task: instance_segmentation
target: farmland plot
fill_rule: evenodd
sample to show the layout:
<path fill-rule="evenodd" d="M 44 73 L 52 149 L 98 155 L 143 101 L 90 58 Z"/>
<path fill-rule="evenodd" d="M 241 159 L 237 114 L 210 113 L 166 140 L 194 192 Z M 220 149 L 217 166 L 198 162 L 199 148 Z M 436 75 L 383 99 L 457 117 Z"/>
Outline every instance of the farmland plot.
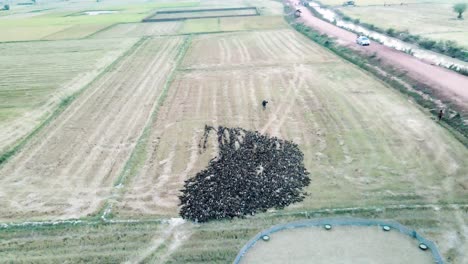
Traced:
<path fill-rule="evenodd" d="M 84 38 L 100 30 L 102 30 L 111 25 L 109 24 L 99 24 L 97 25 L 92 24 L 88 25 L 75 25 L 68 28 L 59 32 L 49 35 L 43 38 L 43 39 L 50 40 L 73 39 L 77 39 Z"/>
<path fill-rule="evenodd" d="M 224 31 L 222 32 L 232 31 L 255 30 L 277 29 L 286 28 L 287 26 L 282 16 L 250 16 L 248 17 L 227 17 L 217 18 L 195 19 L 188 19 L 183 22 L 183 26 L 180 30 L 181 33 L 190 33 L 213 32 Z"/>
<path fill-rule="evenodd" d="M 276 65 L 281 65 L 301 62 L 320 63 L 337 60 L 330 53 L 324 53 L 322 48 L 308 43 L 309 41 L 290 30 L 272 30 L 270 31 L 264 31 L 215 35 L 205 35 L 194 39 L 191 48 L 184 61 L 183 66 L 189 69 L 195 69 L 217 67 L 248 66 L 257 65 L 257 66 Z"/>
<path fill-rule="evenodd" d="M 116 25 L 93 36 L 93 38 L 112 38 L 133 37 L 154 36 L 167 35 L 171 35 L 176 34 L 178 30 L 182 24 L 182 22 L 159 22 L 157 23 L 136 23 L 120 24 Z"/>
<path fill-rule="evenodd" d="M 199 10 L 189 11 L 189 10 L 182 12 L 168 13 L 172 11 L 167 11 L 167 13 L 163 12 L 158 12 L 153 16 L 149 18 L 149 20 L 168 19 L 172 19 L 176 20 L 183 19 L 197 18 L 210 17 L 224 17 L 247 16 L 253 16 L 257 15 L 256 9 L 252 9 L 232 10 L 227 9 L 225 10 Z"/>
<path fill-rule="evenodd" d="M 135 43 L 136 39 L 123 39 L 118 42 L 107 40 L 92 40 L 44 42 L 10 43 L 0 43 L 0 155 L 16 142 L 25 136 L 58 106 L 62 100 L 80 90 Z"/>
<path fill-rule="evenodd" d="M 0 219 L 4 221 L 9 219 L 66 218 L 74 218 L 88 215 L 96 211 L 110 193 L 115 176 L 119 174 L 140 135 L 142 130 L 153 110 L 169 74 L 174 68 L 180 45 L 184 42 L 182 37 L 175 37 L 166 39 L 149 39 L 139 42 L 131 56 L 127 56 L 120 64 L 95 82 L 55 120 L 46 128 L 16 156 L 0 170 Z"/>
<path fill-rule="evenodd" d="M 338 59 L 311 43 L 304 43 L 303 37 L 289 30 L 247 34 L 228 34 L 201 36 L 195 39 L 183 64 L 185 68 L 177 77 L 170 88 L 167 102 L 161 110 L 158 119 L 153 125 L 144 165 L 129 181 L 128 188 L 117 209 L 120 215 L 152 215 L 173 216 L 178 214 L 178 195 L 184 180 L 201 170 L 216 153 L 216 145 L 212 137 L 207 151 L 200 151 L 199 144 L 204 125 L 242 127 L 297 142 L 305 155 L 304 160 L 313 180 L 307 190 L 310 194 L 302 203 L 291 206 L 287 210 L 302 210 L 333 207 L 374 206 L 467 201 L 468 167 L 465 161 L 468 150 L 449 133 L 400 95 L 360 70 Z M 266 110 L 262 110 L 260 103 L 264 98 L 270 101 Z M 278 36 L 288 36 L 289 42 L 282 42 Z"/>

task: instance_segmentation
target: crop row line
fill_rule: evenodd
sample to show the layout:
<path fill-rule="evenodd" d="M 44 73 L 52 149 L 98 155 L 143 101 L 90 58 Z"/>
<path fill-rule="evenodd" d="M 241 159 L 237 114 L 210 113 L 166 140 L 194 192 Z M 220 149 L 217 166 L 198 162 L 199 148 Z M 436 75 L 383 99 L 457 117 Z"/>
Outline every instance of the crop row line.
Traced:
<path fill-rule="evenodd" d="M 161 93 L 157 100 L 157 102 L 153 111 L 144 128 L 142 133 L 138 139 L 137 143 L 114 185 L 114 194 L 109 199 L 115 200 L 124 193 L 123 187 L 129 175 L 134 175 L 139 166 L 141 161 L 140 156 L 144 151 L 151 133 L 151 127 L 158 115 L 160 109 L 167 97 L 168 91 L 175 77 L 175 75 L 191 43 L 191 36 L 186 36 L 183 43 L 179 48 L 178 54 L 176 58 L 174 68 L 168 76 Z M 100 217 L 103 221 L 111 221 L 107 219 L 112 218 L 112 210 L 113 202 L 108 200 L 105 204 L 104 208 L 101 212 Z"/>
<path fill-rule="evenodd" d="M 0 168 L 12 157 L 17 153 L 33 138 L 52 121 L 58 117 L 66 108 L 88 88 L 123 59 L 124 58 L 142 44 L 142 40 L 137 42 L 110 64 L 102 71 L 91 81 L 76 92 L 69 96 L 61 100 L 58 107 L 48 117 L 31 132 L 10 149 L 3 153 L 0 153 Z"/>

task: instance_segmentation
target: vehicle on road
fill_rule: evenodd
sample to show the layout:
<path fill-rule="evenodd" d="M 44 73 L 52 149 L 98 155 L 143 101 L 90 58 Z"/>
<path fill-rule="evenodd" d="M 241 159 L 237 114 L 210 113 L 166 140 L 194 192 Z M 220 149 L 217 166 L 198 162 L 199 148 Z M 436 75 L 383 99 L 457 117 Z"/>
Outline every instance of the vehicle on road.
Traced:
<path fill-rule="evenodd" d="M 368 46 L 370 45 L 370 41 L 367 37 L 363 36 L 359 36 L 356 40 L 356 43 L 362 46 Z"/>

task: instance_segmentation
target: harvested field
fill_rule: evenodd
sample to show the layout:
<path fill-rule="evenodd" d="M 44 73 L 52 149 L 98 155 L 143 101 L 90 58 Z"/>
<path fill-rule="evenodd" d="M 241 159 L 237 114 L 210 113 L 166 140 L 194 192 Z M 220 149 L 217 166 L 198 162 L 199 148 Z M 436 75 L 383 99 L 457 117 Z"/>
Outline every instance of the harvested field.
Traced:
<path fill-rule="evenodd" d="M 184 21 L 181 28 L 180 33 L 185 34 L 197 33 L 201 33 L 220 32 L 221 30 L 221 18 L 204 18 L 202 19 L 188 19 Z"/>
<path fill-rule="evenodd" d="M 277 16 L 252 16 L 248 17 L 231 17 L 217 18 L 195 19 L 189 19 L 184 21 L 183 26 L 180 31 L 182 33 L 192 33 L 228 31 L 260 30 L 277 29 L 286 28 L 287 26 L 285 22 L 283 17 Z"/>
<path fill-rule="evenodd" d="M 107 40 L 52 41 L 43 42 L 9 43 L 0 44 L 0 94 L 0 155 L 10 148 L 20 139 L 29 133 L 57 108 L 62 101 L 81 89 L 91 81 L 109 65 L 134 44 L 136 40 L 128 39 L 123 39 L 118 42 Z"/>
<path fill-rule="evenodd" d="M 240 263 L 266 263 L 279 264 L 291 262 L 301 264 L 309 263 L 314 259 L 314 263 L 323 264 L 335 263 L 350 264 L 358 262 L 363 263 L 397 264 L 403 263 L 426 264 L 434 263 L 432 255 L 429 251 L 423 251 L 418 248 L 418 241 L 395 230 L 389 232 L 385 232 L 378 226 L 363 227 L 357 226 L 338 226 L 329 231 L 321 227 L 300 228 L 288 230 L 284 230 L 270 235 L 270 241 L 266 242 L 260 240 L 252 247 L 242 259 Z"/>
<path fill-rule="evenodd" d="M 185 0 L 169 1 L 148 1 L 138 0 L 132 1 L 128 0 L 116 1 L 98 1 L 77 0 L 72 3 L 64 1 L 47 1 L 39 3 L 36 5 L 22 6 L 14 5 L 10 11 L 0 11 L 0 42 L 13 41 L 25 41 L 47 39 L 79 38 L 91 34 L 104 27 L 121 23 L 134 23 L 139 22 L 157 9 L 194 7 L 199 5 L 199 1 Z M 119 12 L 108 14 L 90 16 L 83 13 L 90 11 L 99 11 L 102 10 L 114 10 Z"/>
<path fill-rule="evenodd" d="M 73 88 L 75 77 L 62 78 L 64 72 L 76 74 L 76 84 L 82 84 L 80 72 L 96 72 L 94 81 L 74 97 L 60 104 L 61 112 L 34 134 L 20 150 L 0 167 L 0 262 L 29 263 L 231 263 L 244 244 L 260 231 L 277 224 L 312 218 L 335 217 L 372 218 L 397 221 L 436 243 L 447 263 L 468 263 L 468 163 L 468 149 L 456 140 L 452 134 L 409 98 L 292 30 L 283 20 L 283 2 L 268 0 L 202 0 L 149 1 L 145 0 L 99 1 L 75 0 L 71 2 L 39 1 L 34 14 L 18 9 L 5 16 L 0 12 L 0 31 L 8 33 L 8 39 L 15 40 L 15 29 L 27 29 L 24 34 L 19 31 L 18 38 L 53 38 L 84 37 L 89 39 L 77 41 L 48 41 L 4 44 L 14 46 L 0 55 L 2 63 L 5 54 L 16 72 L 0 63 L 0 78 L 5 70 L 9 73 L 0 82 L 19 90 L 29 82 L 39 82 L 37 95 L 43 98 L 63 98 L 48 90 L 47 81 L 55 85 L 54 73 L 60 77 L 60 87 Z M 282 209 L 273 209 L 240 218 L 196 224 L 180 220 L 180 196 L 185 181 L 208 166 L 210 159 L 219 154 L 217 136 L 208 136 L 207 149 L 199 151 L 205 125 L 237 127 L 294 142 L 304 154 L 304 166 L 310 174 L 310 184 L 303 189 L 308 193 L 304 200 Z M 189 19 L 175 23 L 137 23 L 154 11 L 163 8 L 225 8 L 246 5 L 257 8 L 261 16 L 202 19 Z M 81 57 L 88 65 L 80 70 L 55 68 L 48 64 L 64 65 L 68 57 L 74 66 Z M 89 10 L 119 10 L 119 13 L 91 16 L 67 16 Z M 58 53 L 42 54 L 38 46 L 27 46 L 56 44 Z M 84 52 L 75 44 L 82 41 L 95 44 Z M 93 34 L 93 25 L 116 25 Z M 15 108 L 5 108 L 1 118 L 17 113 Z M 0 101 L 17 100 L 17 93 L 9 98 L 0 93 Z M 28 90 L 23 104 L 37 94 Z M 191 36 L 155 36 L 195 33 Z M 270 101 L 263 111 L 261 101 Z M 102 52 L 103 45 L 114 53 Z M 239 31 L 243 32 L 213 33 L 219 31 Z M 60 27 L 55 32 L 47 27 Z M 43 101 L 34 101 L 35 108 Z"/>
<path fill-rule="evenodd" d="M 201 1 L 199 6 L 198 9 L 205 8 L 203 9 L 224 8 L 230 8 L 243 6 L 246 7 L 257 7 L 261 15 L 265 15 L 269 16 L 274 15 L 283 15 L 283 5 L 280 1 L 262 0 L 251 0 L 247 1 L 241 0 L 229 0 L 225 1 L 213 0 L 205 0 Z M 186 9 L 192 9 L 190 8 L 183 8 Z"/>
<path fill-rule="evenodd" d="M 168 98 L 152 128 L 143 166 L 130 178 L 126 193 L 116 209 L 120 215 L 143 215 L 174 216 L 178 214 L 178 195 L 183 186 L 183 181 L 205 167 L 216 152 L 216 144 L 211 140 L 212 151 L 199 155 L 198 144 L 205 124 L 216 126 L 242 127 L 293 141 L 299 145 L 305 156 L 305 165 L 310 173 L 311 183 L 306 190 L 310 194 L 302 203 L 286 208 L 294 211 L 314 208 L 450 202 L 462 202 L 467 200 L 468 166 L 465 162 L 468 150 L 447 131 L 438 125 L 408 100 L 360 70 L 340 60 L 292 31 L 278 31 L 200 36 L 194 39 L 183 64 L 186 70 L 179 73 L 169 91 Z M 264 98 L 270 101 L 266 111 L 262 111 L 260 103 Z M 283 44 L 278 36 L 290 41 Z"/>
<path fill-rule="evenodd" d="M 96 25 L 92 24 L 90 25 L 78 25 L 72 26 L 66 29 L 56 33 L 47 36 L 42 39 L 49 40 L 74 39 L 77 39 L 84 38 L 94 33 L 104 29 L 109 26 L 111 25 L 109 24 L 100 24 Z"/>
<path fill-rule="evenodd" d="M 144 19 L 143 22 L 153 22 L 175 20 L 180 20 L 200 18 L 226 17 L 249 16 L 254 16 L 258 15 L 258 10 L 254 7 L 246 7 L 244 8 L 231 8 L 209 9 L 198 9 L 182 10 L 160 11 L 156 12 L 155 14 L 149 17 Z"/>
<path fill-rule="evenodd" d="M 137 37 L 150 36 L 173 35 L 177 33 L 183 22 L 161 22 L 159 23 L 137 23 L 119 24 L 112 27 L 108 29 L 98 33 L 93 36 L 93 38 L 114 38 Z"/>
<path fill-rule="evenodd" d="M 290 30 L 274 30 L 270 31 L 264 31 L 215 35 L 206 35 L 195 38 L 182 65 L 188 69 L 214 68 L 215 67 L 226 68 L 226 67 L 254 65 L 259 66 L 300 63 L 320 63 L 336 61 L 336 58 L 329 53 L 325 52 L 319 47 L 315 45 L 311 45 L 308 40 L 299 35 L 295 32 Z"/>
<path fill-rule="evenodd" d="M 246 17 L 238 18 L 240 17 L 221 18 L 220 21 L 221 27 L 221 31 L 232 31 L 239 30 L 240 27 L 243 30 L 255 30 L 272 29 L 276 29 L 287 28 L 286 24 L 283 17 L 279 16 L 253 16 L 251 17 Z"/>
<path fill-rule="evenodd" d="M 38 27 L 9 27 L 11 28 L 0 27 L 1 32 L 0 37 L 0 42 L 21 41 L 39 40 L 51 35 L 65 30 L 69 27 L 64 25 L 54 26 L 50 26 Z"/>
<path fill-rule="evenodd" d="M 181 37 L 163 39 L 149 39 L 138 43 L 133 53 L 94 83 L 63 113 L 31 141 L 20 154 L 16 156 L 0 170 L 0 217 L 2 221 L 13 219 L 75 218 L 90 215 L 101 207 L 105 198 L 109 196 L 115 179 L 120 172 L 134 147 L 148 119 L 151 115 L 169 74 L 174 68 L 176 59 L 183 41 Z"/>

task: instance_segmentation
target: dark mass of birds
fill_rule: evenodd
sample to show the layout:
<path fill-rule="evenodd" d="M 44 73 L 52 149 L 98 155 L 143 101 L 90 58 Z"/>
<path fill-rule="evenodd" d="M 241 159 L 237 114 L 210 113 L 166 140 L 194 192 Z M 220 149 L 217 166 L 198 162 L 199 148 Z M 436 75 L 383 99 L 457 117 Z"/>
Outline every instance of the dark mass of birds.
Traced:
<path fill-rule="evenodd" d="M 204 136 L 200 142 L 199 149 L 206 149 L 208 138 L 211 131 L 216 130 L 219 148 L 219 155 L 211 160 L 208 167 L 186 181 L 180 197 L 181 207 L 180 213 L 183 218 L 198 222 L 204 222 L 217 219 L 240 217 L 266 211 L 271 208 L 281 209 L 293 203 L 302 201 L 307 194 L 302 189 L 310 183 L 309 174 L 303 165 L 303 154 L 295 143 L 273 137 L 269 137 L 256 132 L 248 131 L 241 128 L 228 128 L 220 126 L 217 129 L 206 125 Z"/>

